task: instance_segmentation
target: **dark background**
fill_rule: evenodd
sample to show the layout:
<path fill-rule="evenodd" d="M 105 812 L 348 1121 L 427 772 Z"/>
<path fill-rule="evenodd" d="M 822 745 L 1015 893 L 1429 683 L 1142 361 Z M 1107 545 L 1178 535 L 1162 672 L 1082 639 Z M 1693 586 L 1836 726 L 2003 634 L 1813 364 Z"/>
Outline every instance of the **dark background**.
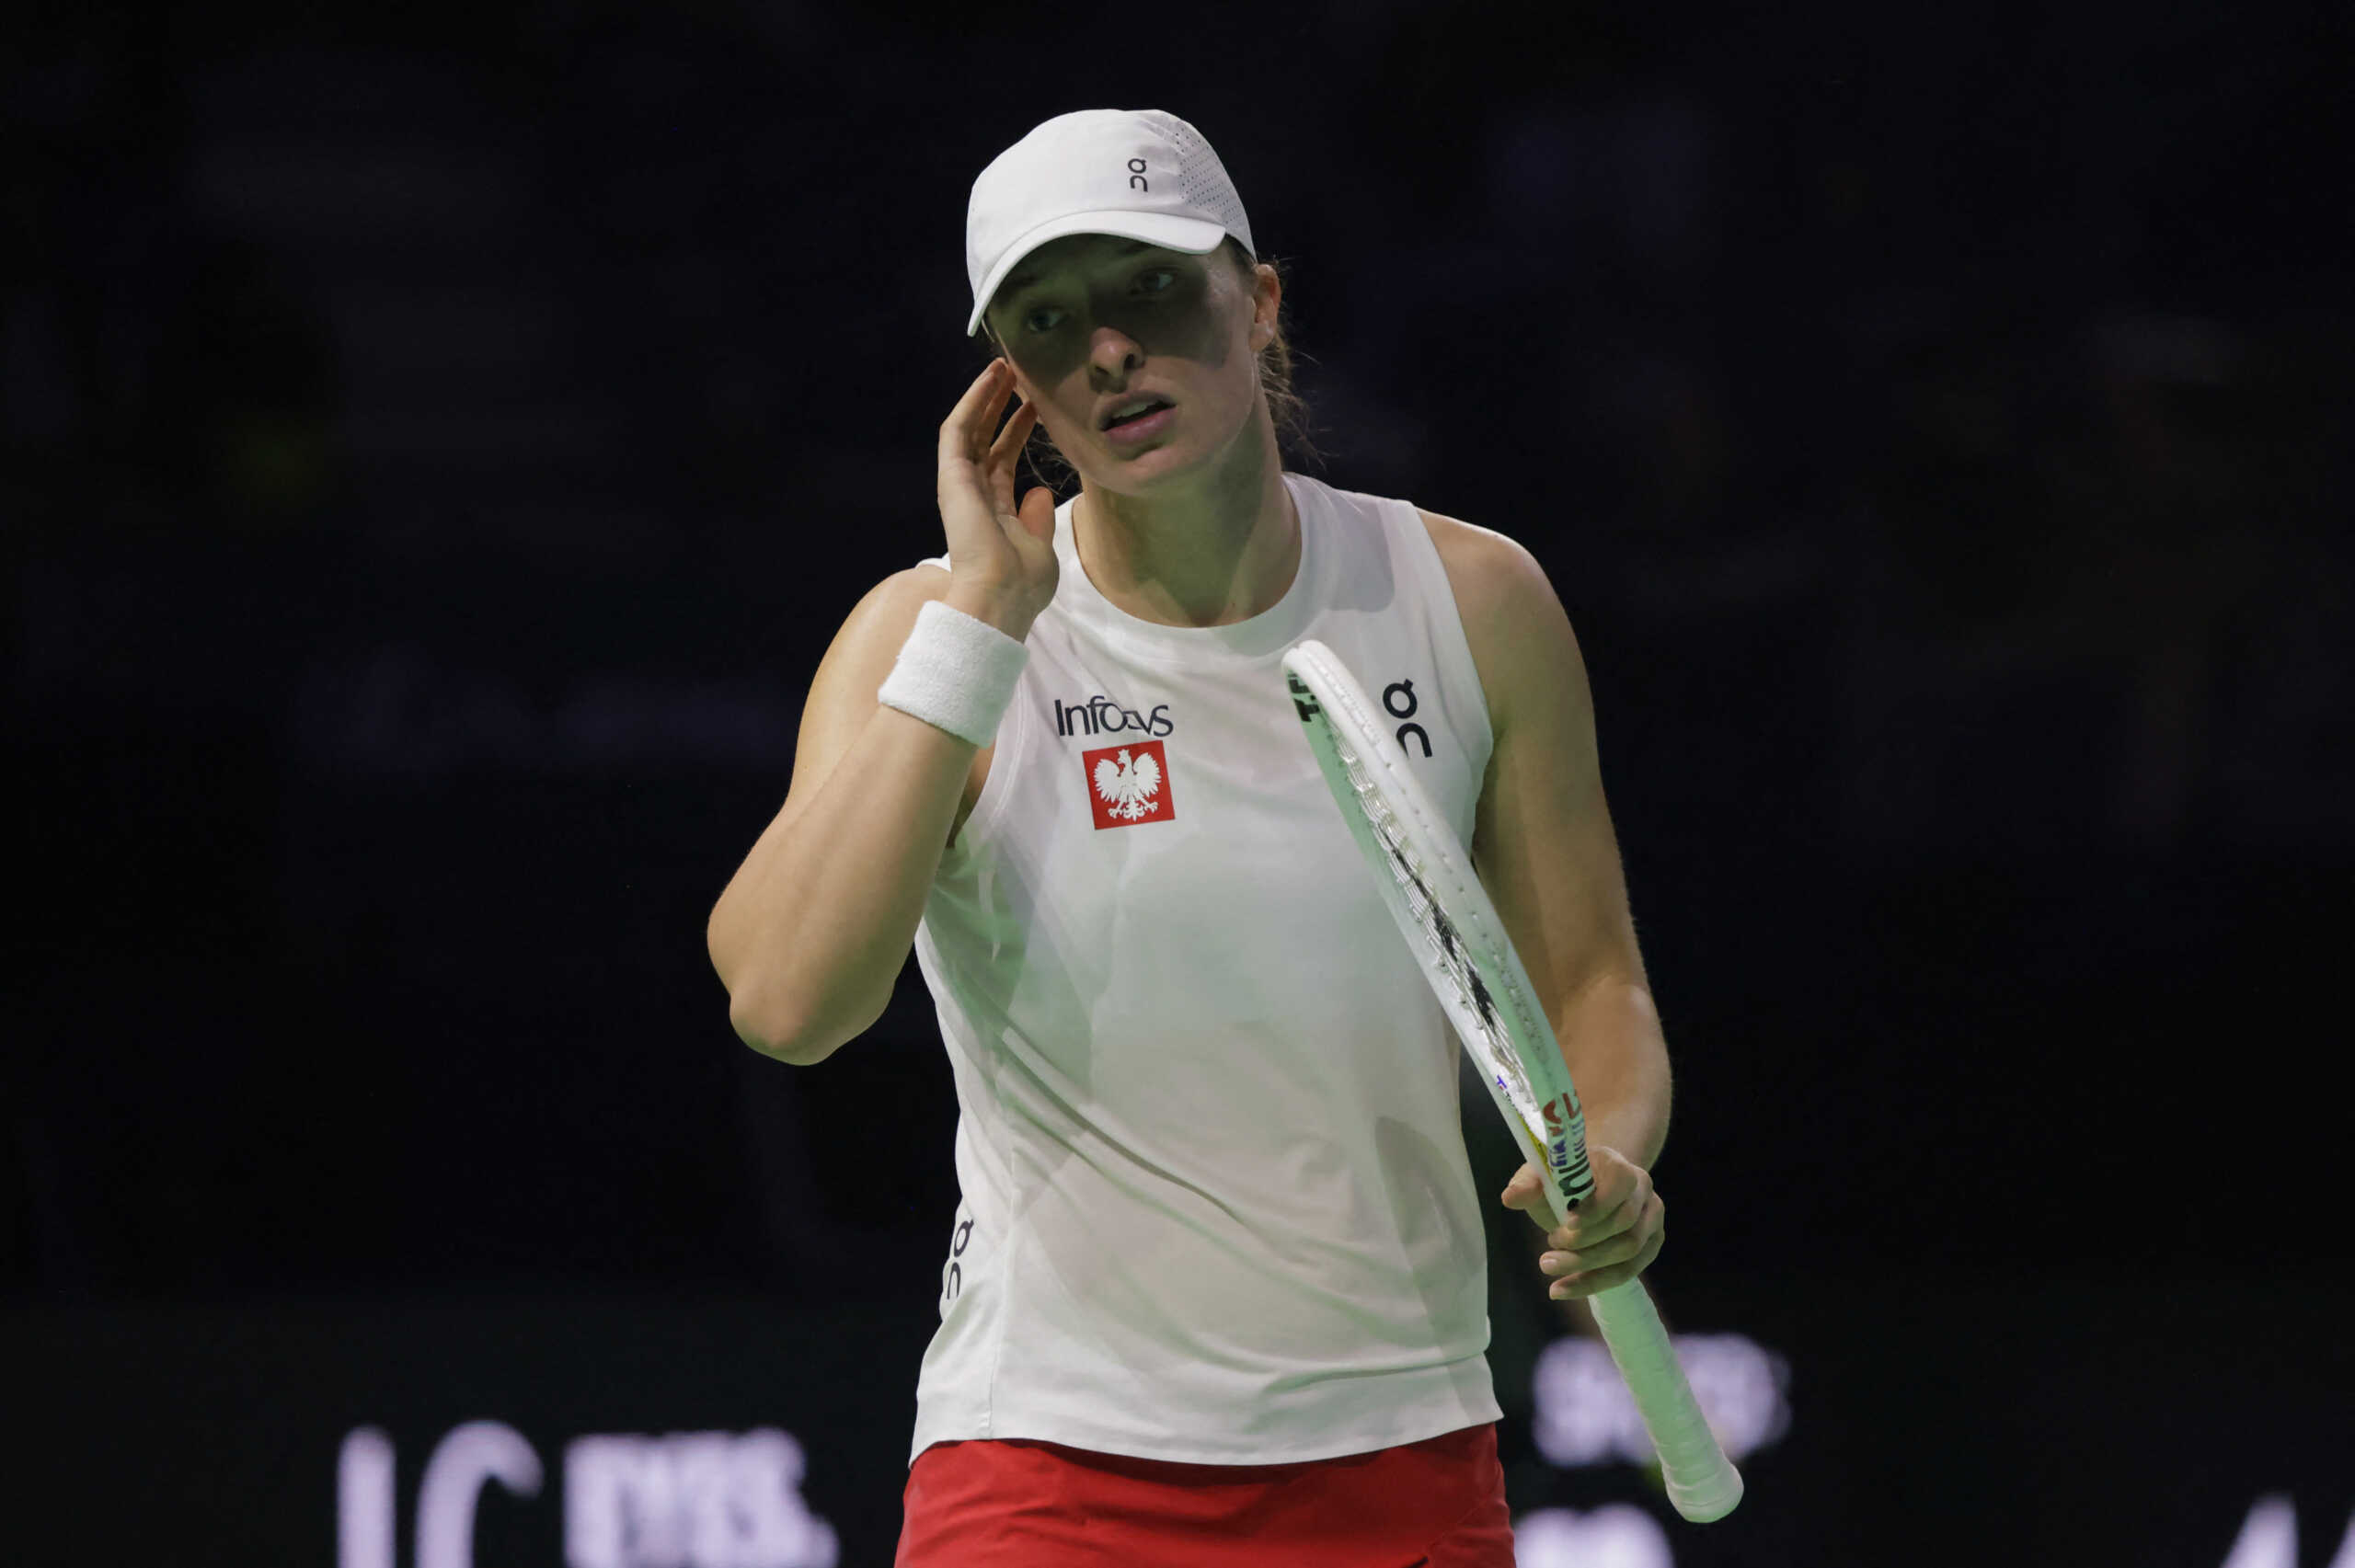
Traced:
<path fill-rule="evenodd" d="M 738 1045 L 702 946 L 708 907 L 784 795 L 802 689 L 863 588 L 936 549 L 934 431 L 974 369 L 959 236 L 972 176 L 1037 120 L 1076 107 L 1166 107 L 1214 142 L 1279 264 L 1326 478 L 1500 528 L 1543 559 L 1582 637 L 1637 921 L 1680 1075 L 1660 1293 L 1740 1306 L 1797 1278 L 1917 1291 L 2107 1287 L 2121 1312 L 2242 1286 L 2326 1291 L 2349 1277 L 2338 974 L 2355 860 L 2355 582 L 2346 8 L 2329 6 L 1807 6 L 1794 15 L 1353 3 L 1249 11 L 974 7 L 944 17 L 742 1 L 303 8 L 233 2 L 201 8 L 54 7 L 0 32 L 0 509 L 17 928 L 0 1068 L 0 1288 L 22 1321 L 307 1299 L 751 1299 L 792 1310 L 926 1311 L 953 1204 L 953 1096 L 913 967 L 879 1029 L 816 1070 L 784 1068 Z"/>

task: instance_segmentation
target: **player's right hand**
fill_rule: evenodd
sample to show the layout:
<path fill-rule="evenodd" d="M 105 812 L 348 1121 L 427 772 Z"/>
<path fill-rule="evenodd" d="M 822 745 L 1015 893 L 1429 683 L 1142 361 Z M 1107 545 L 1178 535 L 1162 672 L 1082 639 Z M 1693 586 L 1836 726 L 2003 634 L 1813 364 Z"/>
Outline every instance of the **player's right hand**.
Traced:
<path fill-rule="evenodd" d="M 1035 486 L 1015 505 L 1016 468 L 1038 414 L 1028 402 L 1020 402 L 1000 429 L 999 419 L 1016 388 L 1013 369 L 1001 358 L 993 360 L 956 405 L 939 430 L 937 498 L 948 544 L 952 581 L 947 602 L 1019 639 L 1052 599 L 1060 571 L 1052 544 L 1055 501 L 1051 491 Z"/>

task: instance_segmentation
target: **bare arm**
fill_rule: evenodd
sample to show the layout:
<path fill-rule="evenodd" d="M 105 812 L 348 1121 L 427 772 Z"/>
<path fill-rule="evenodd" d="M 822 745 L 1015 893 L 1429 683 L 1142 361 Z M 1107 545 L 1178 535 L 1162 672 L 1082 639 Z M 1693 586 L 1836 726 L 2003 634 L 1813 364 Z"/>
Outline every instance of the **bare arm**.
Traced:
<path fill-rule="evenodd" d="M 1637 948 L 1617 846 L 1602 790 L 1589 686 L 1575 635 L 1545 573 L 1522 547 L 1499 534 L 1425 513 L 1453 587 L 1490 711 L 1495 743 L 1477 810 L 1475 863 L 1538 990 L 1584 1107 L 1596 1180 L 1594 1197 L 1566 1225 L 1554 1230 L 1536 1169 L 1524 1163 L 1502 1196 L 1537 1222 L 1532 1242 L 1557 1299 L 1587 1296 L 1631 1278 L 1658 1255 L 1665 1210 L 1649 1177 L 1669 1129 L 1671 1078 L 1667 1049 Z"/>
<path fill-rule="evenodd" d="M 1591 1139 L 1647 1167 L 1659 1157 L 1669 1122 L 1670 1077 L 1666 1047 L 1637 947 L 1619 854 L 1600 778 L 1591 701 L 1583 661 L 1567 615 L 1534 557 L 1504 535 L 1436 517 L 1432 531 L 1448 567 L 1490 708 L 1495 744 L 1478 807 L 1474 849 L 1476 866 L 1542 997 L 1586 1111 Z"/>
<path fill-rule="evenodd" d="M 1014 383 L 1002 360 L 976 379 L 940 429 L 938 497 L 951 559 L 949 571 L 925 566 L 897 574 L 867 594 L 844 623 L 814 678 L 802 719 L 788 796 L 719 898 L 706 928 L 710 958 L 729 993 L 730 1023 L 748 1046 L 793 1063 L 816 1063 L 869 1026 L 888 1002 L 945 849 L 987 775 L 988 751 L 876 700 L 924 602 L 938 599 L 1020 639 L 1054 592 L 1053 497 L 1037 488 L 1014 507 L 1013 468 L 1036 417 L 1027 404 L 995 429 Z"/>
<path fill-rule="evenodd" d="M 715 967 L 729 991 L 730 1022 L 747 1045 L 791 1062 L 814 1063 L 868 1027 L 887 1004 L 944 850 L 985 774 L 988 757 L 968 742 L 874 700 L 922 604 L 948 594 L 949 574 L 932 567 L 897 574 L 868 593 L 848 618 L 821 663 L 805 704 L 788 796 L 723 892 L 710 917 L 706 938 Z"/>

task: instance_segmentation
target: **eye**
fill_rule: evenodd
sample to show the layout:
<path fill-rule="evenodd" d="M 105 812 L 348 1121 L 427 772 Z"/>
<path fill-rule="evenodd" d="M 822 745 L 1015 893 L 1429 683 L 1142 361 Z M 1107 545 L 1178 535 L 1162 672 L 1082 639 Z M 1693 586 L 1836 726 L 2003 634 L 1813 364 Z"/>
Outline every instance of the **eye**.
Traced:
<path fill-rule="evenodd" d="M 1060 322 L 1063 313 L 1060 307 L 1043 306 L 1028 313 L 1023 319 L 1023 325 L 1026 331 L 1035 334 L 1041 334 L 1051 331 Z"/>
<path fill-rule="evenodd" d="M 1178 275 L 1173 269 L 1157 268 L 1140 274 L 1137 286 L 1143 292 L 1150 294 L 1166 292 L 1174 288 Z M 1158 284 L 1154 283 L 1156 279 L 1160 280 Z"/>

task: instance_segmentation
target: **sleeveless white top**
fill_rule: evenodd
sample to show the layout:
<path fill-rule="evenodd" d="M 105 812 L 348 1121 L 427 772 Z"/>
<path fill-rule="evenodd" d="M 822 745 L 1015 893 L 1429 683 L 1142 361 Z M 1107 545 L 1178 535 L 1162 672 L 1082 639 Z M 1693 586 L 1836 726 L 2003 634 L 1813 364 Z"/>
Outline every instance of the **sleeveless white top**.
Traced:
<path fill-rule="evenodd" d="M 1459 1122 L 1459 1048 L 1384 906 L 1301 733 L 1278 661 L 1302 637 L 1327 643 L 1397 721 L 1400 743 L 1467 845 L 1492 740 L 1485 701 L 1443 566 L 1415 508 L 1285 474 L 1303 532 L 1299 570 L 1277 605 L 1241 624 L 1190 629 L 1140 621 L 1109 603 L 1079 564 L 1067 501 L 1056 513 L 1059 589 L 1028 635 L 1029 654 L 977 804 L 943 861 L 915 941 L 952 1065 L 960 1112 L 954 1155 L 961 1196 L 942 1277 L 941 1322 L 923 1359 L 912 1458 L 942 1439 L 1023 1438 L 1172 1461 L 1273 1464 L 1374 1450 L 1499 1418 L 1487 1366 L 1485 1235 Z"/>

